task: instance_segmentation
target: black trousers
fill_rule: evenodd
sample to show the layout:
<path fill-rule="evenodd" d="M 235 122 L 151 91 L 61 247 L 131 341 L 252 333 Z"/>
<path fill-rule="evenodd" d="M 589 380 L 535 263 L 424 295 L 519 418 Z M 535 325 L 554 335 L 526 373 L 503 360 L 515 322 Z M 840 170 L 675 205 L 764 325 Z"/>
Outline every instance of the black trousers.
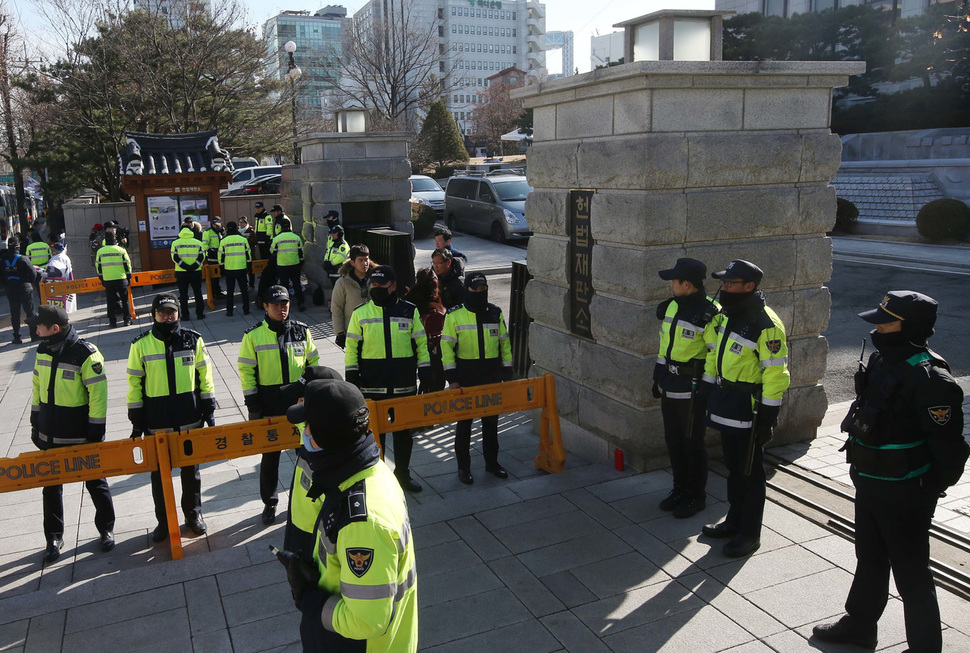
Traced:
<path fill-rule="evenodd" d="M 493 415 L 480 418 L 482 429 L 482 442 L 483 456 L 487 468 L 495 468 L 498 464 L 497 458 L 499 449 L 497 433 L 498 415 Z M 458 469 L 466 471 L 470 471 L 470 441 L 472 426 L 472 420 L 461 420 L 456 424 L 455 447 L 455 452 Z"/>
<path fill-rule="evenodd" d="M 270 250 L 271 240 L 267 237 L 259 235 L 257 237 L 258 241 L 259 257 L 261 259 L 269 259 L 270 255 Z"/>
<path fill-rule="evenodd" d="M 130 320 L 130 315 L 128 311 L 127 294 L 128 283 L 126 279 L 103 281 L 106 293 L 107 315 L 109 322 L 113 327 L 116 324 L 118 316 L 125 320 Z"/>
<path fill-rule="evenodd" d="M 234 303 L 235 287 L 238 282 L 242 296 L 242 301 L 243 313 L 247 315 L 250 311 L 250 300 L 249 287 L 247 284 L 247 271 L 245 269 L 237 271 L 226 271 L 226 278 L 227 292 L 226 305 L 227 313 L 232 313 L 234 309 Z"/>
<path fill-rule="evenodd" d="M 55 539 L 63 536 L 64 530 L 63 503 L 63 485 L 47 486 L 42 489 L 43 505 L 43 526 L 46 539 L 48 543 Z M 114 531 L 115 514 L 108 484 L 105 478 L 86 481 L 85 485 L 95 507 L 95 525 L 99 532 Z"/>
<path fill-rule="evenodd" d="M 766 495 L 766 476 L 763 461 L 763 447 L 756 444 L 754 448 L 754 457 L 750 475 L 744 476 L 744 470 L 750 436 L 748 430 L 723 429 L 721 434 L 724 462 L 728 469 L 727 491 L 730 506 L 726 519 L 728 523 L 737 527 L 739 536 L 755 539 L 760 538 Z"/>
<path fill-rule="evenodd" d="M 197 464 L 180 468 L 182 494 L 181 499 L 181 507 L 186 521 L 193 519 L 201 514 L 201 481 L 200 468 Z M 160 524 L 165 524 L 167 519 L 162 486 L 160 472 L 154 471 L 150 473 L 156 520 Z"/>
<path fill-rule="evenodd" d="M 394 461 L 395 465 L 394 474 L 405 479 L 410 477 L 409 467 L 413 446 L 413 437 L 410 429 L 393 432 L 393 439 Z M 381 433 L 379 437 L 382 451 L 386 454 L 385 443 L 385 438 L 386 434 Z"/>
<path fill-rule="evenodd" d="M 281 451 L 262 453 L 259 469 L 259 486 L 261 499 L 266 506 L 276 506 L 278 502 L 279 464 L 281 457 Z"/>
<path fill-rule="evenodd" d="M 32 285 L 25 283 L 6 283 L 5 289 L 10 309 L 12 330 L 15 337 L 19 337 L 22 320 L 22 311 L 25 319 L 36 315 Z M 35 330 L 28 327 L 31 340 L 37 339 Z"/>
<path fill-rule="evenodd" d="M 278 266 L 277 271 L 277 277 L 279 284 L 285 286 L 291 281 L 296 297 L 298 306 L 302 307 L 305 303 L 303 290 L 301 282 L 301 268 L 298 264 L 291 266 Z"/>
<path fill-rule="evenodd" d="M 937 495 L 922 488 L 918 479 L 902 481 L 882 481 L 853 476 L 856 487 L 855 514 L 855 545 L 857 564 L 855 575 L 845 605 L 847 613 L 864 627 L 874 629 L 887 604 L 891 570 L 904 607 L 904 619 L 909 649 L 915 653 L 942 653 L 942 630 L 934 581 L 929 568 L 929 529 L 938 499 Z"/>
<path fill-rule="evenodd" d="M 660 400 L 664 426 L 664 436 L 672 468 L 674 489 L 680 490 L 690 496 L 697 498 L 705 498 L 708 473 L 708 458 L 704 440 L 706 429 L 705 409 L 701 402 L 695 402 L 693 424 L 690 424 L 690 399 L 670 399 L 665 397 Z"/>
<path fill-rule="evenodd" d="M 189 298 L 188 293 L 190 284 L 194 294 L 196 309 L 196 315 L 201 318 L 204 314 L 204 310 L 205 306 L 203 298 L 202 285 L 202 274 L 198 271 L 191 272 L 183 271 L 176 271 L 175 275 L 178 288 L 180 305 L 180 313 L 183 317 L 188 315 L 189 311 Z"/>

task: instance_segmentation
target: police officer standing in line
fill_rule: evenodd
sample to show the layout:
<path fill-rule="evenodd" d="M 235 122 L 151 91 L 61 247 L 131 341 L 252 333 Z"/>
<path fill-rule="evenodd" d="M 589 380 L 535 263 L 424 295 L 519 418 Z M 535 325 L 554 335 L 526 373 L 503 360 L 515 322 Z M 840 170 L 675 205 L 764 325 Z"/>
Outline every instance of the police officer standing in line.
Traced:
<path fill-rule="evenodd" d="M 858 566 L 845 604 L 846 614 L 836 623 L 814 626 L 813 635 L 820 640 L 876 649 L 877 623 L 888 602 L 890 569 L 903 604 L 908 651 L 923 653 L 942 653 L 942 628 L 933 577 L 929 568 L 929 529 L 939 496 L 960 479 L 970 450 L 963 436 L 963 391 L 954 379 L 945 360 L 927 347 L 927 340 L 934 332 L 938 302 L 915 291 L 890 291 L 876 308 L 859 314 L 862 319 L 876 326 L 869 335 L 876 350 L 856 376 L 857 397 L 841 427 L 849 435 L 845 447 L 855 488 L 855 547 Z"/>
<path fill-rule="evenodd" d="M 312 482 L 312 472 L 306 459 L 305 450 L 301 445 L 296 451 L 297 458 L 289 495 L 288 518 L 284 532 L 284 549 L 297 554 L 307 563 L 313 563 L 314 535 L 315 524 L 323 503 L 319 495 L 311 499 L 308 495 Z M 342 377 L 333 368 L 317 365 L 307 367 L 298 380 L 282 387 L 281 391 L 284 399 L 291 406 L 304 400 L 306 387 L 312 381 L 343 381 Z"/>
<path fill-rule="evenodd" d="M 2 275 L 6 294 L 11 314 L 11 324 L 13 332 L 12 344 L 23 344 L 20 332 L 22 311 L 26 319 L 36 315 L 34 304 L 33 285 L 36 276 L 36 272 L 28 259 L 20 254 L 20 243 L 17 236 L 11 236 L 7 242 L 7 248 L 3 255 Z M 28 323 L 31 341 L 37 340 L 36 331 Z"/>
<path fill-rule="evenodd" d="M 331 281 L 331 288 L 337 277 L 340 266 L 348 259 L 350 251 L 350 247 L 344 239 L 344 229 L 340 225 L 336 225 L 330 229 L 328 244 L 324 259 L 323 266 Z"/>
<path fill-rule="evenodd" d="M 248 240 L 240 234 L 236 223 L 231 221 L 226 224 L 226 236 L 220 242 L 218 253 L 218 259 L 221 273 L 226 279 L 227 290 L 226 309 L 226 316 L 233 316 L 235 288 L 238 281 L 242 295 L 243 314 L 250 314 L 250 306 L 249 287 L 247 283 L 247 277 L 252 268 L 252 254 Z"/>
<path fill-rule="evenodd" d="M 415 305 L 397 297 L 396 273 L 390 266 L 383 265 L 374 268 L 369 277 L 371 300 L 354 310 L 346 333 L 345 376 L 347 380 L 357 386 L 366 397 L 375 400 L 417 395 L 416 371 L 422 383 L 431 382 L 431 369 L 426 334 Z M 411 492 L 421 492 L 422 486 L 410 477 L 409 466 L 413 443 L 412 432 L 408 429 L 394 431 L 395 474 L 403 488 Z M 385 434 L 381 434 L 381 447 L 383 451 Z"/>
<path fill-rule="evenodd" d="M 305 401 L 290 408 L 286 416 L 292 424 L 306 423 L 302 438 L 304 455 L 313 475 L 309 495 L 323 500 L 314 535 L 313 566 L 304 573 L 294 573 L 293 565 L 306 568 L 305 562 L 295 558 L 289 561 L 288 577 L 296 604 L 302 615 L 300 630 L 304 651 L 367 651 L 371 653 L 416 653 L 418 640 L 418 598 L 414 546 L 406 502 L 403 493 L 380 456 L 368 426 L 369 413 L 362 393 L 345 381 L 312 381 L 306 386 Z"/>
<path fill-rule="evenodd" d="M 270 212 L 272 219 L 272 226 L 269 232 L 270 241 L 282 232 L 282 227 L 284 219 L 290 222 L 290 218 L 286 216 L 281 205 L 276 204 L 271 207 Z"/>
<path fill-rule="evenodd" d="M 128 416 L 133 426 L 132 439 L 164 430 L 182 431 L 201 427 L 203 422 L 214 427 L 215 400 L 212 368 L 201 336 L 198 332 L 180 327 L 177 298 L 169 292 L 155 296 L 152 305 L 153 327 L 132 340 L 127 365 L 128 392 L 127 397 Z M 198 464 L 180 468 L 182 492 L 181 505 L 187 526 L 197 535 L 205 534 L 206 529 L 201 510 L 201 478 Z M 153 542 L 162 542 L 167 536 L 166 514 L 160 472 L 150 473 L 157 525 L 152 535 Z"/>
<path fill-rule="evenodd" d="M 766 478 L 763 462 L 763 447 L 770 439 L 790 378 L 787 368 L 788 351 L 784 326 L 774 311 L 766 306 L 765 294 L 758 289 L 764 272 L 753 263 L 743 260 L 733 260 L 724 271 L 712 274 L 713 278 L 721 280 L 720 303 L 723 311 L 712 320 L 718 339 L 706 358 L 704 379 L 700 391 L 702 397 L 709 395 L 707 404 L 708 424 L 721 432 L 724 462 L 729 472 L 727 486 L 730 508 L 723 522 L 702 527 L 704 535 L 714 538 L 731 538 L 722 549 L 725 556 L 744 557 L 760 549 L 760 537 L 766 493 Z"/>
<path fill-rule="evenodd" d="M 289 218 L 284 217 L 281 223 L 281 231 L 273 240 L 270 247 L 271 255 L 276 257 L 277 267 L 277 281 L 282 285 L 291 284 L 295 293 L 299 310 L 305 310 L 305 303 L 301 275 L 304 259 L 304 252 L 302 240 L 299 235 L 292 232 L 292 227 Z"/>
<path fill-rule="evenodd" d="M 37 316 L 29 319 L 42 341 L 37 351 L 33 375 L 31 409 L 31 441 L 41 450 L 104 441 L 107 409 L 107 381 L 104 370 L 104 359 L 97 347 L 80 338 L 63 307 L 44 305 L 39 308 Z M 63 489 L 61 484 L 43 487 L 44 531 L 47 543 L 44 560 L 51 563 L 58 558 L 64 543 Z M 115 514 L 108 484 L 105 477 L 84 482 L 95 508 L 95 524 L 100 535 L 100 549 L 106 553 L 116 546 L 113 534 Z"/>
<path fill-rule="evenodd" d="M 507 381 L 512 379 L 512 360 L 511 345 L 502 311 L 498 306 L 488 303 L 488 284 L 484 273 L 471 273 L 465 277 L 464 302 L 446 312 L 441 339 L 442 359 L 445 376 L 450 389 Z M 482 433 L 482 445 L 486 472 L 500 479 L 507 479 L 508 473 L 498 462 L 498 415 L 481 417 Z M 472 419 L 458 421 L 456 426 L 455 451 L 460 483 L 468 485 L 473 483 L 469 453 Z"/>
<path fill-rule="evenodd" d="M 653 377 L 653 397 L 661 399 L 665 440 L 673 473 L 673 489 L 658 505 L 663 511 L 672 511 L 675 518 L 688 518 L 706 507 L 707 453 L 704 440 L 706 428 L 706 401 L 698 396 L 698 387 L 702 379 L 708 348 L 713 347 L 717 335 L 711 322 L 721 307 L 703 291 L 707 268 L 700 260 L 680 257 L 673 268 L 659 271 L 660 278 L 669 281 L 674 296 L 659 304 L 656 317 L 661 320 L 659 351 Z"/>
<path fill-rule="evenodd" d="M 218 265 L 219 261 L 218 251 L 221 240 L 224 234 L 221 217 L 215 215 L 210 222 L 210 228 L 204 232 L 202 244 L 205 248 L 205 263 L 213 265 Z M 218 277 L 212 279 L 211 286 L 215 298 L 220 298 L 224 296 Z"/>
<path fill-rule="evenodd" d="M 256 233 L 260 259 L 269 259 L 269 249 L 272 238 L 273 217 L 269 212 L 265 211 L 261 201 L 257 201 L 254 206 L 257 209 L 253 216 L 253 225 Z"/>
<path fill-rule="evenodd" d="M 298 380 L 308 365 L 317 365 L 319 356 L 308 327 L 305 323 L 289 319 L 290 302 L 287 289 L 281 286 L 272 286 L 264 299 L 265 319 L 247 330 L 243 336 L 237 363 L 249 420 L 284 415 L 292 402 L 283 394 L 282 387 Z M 264 524 L 274 523 L 278 503 L 279 463 L 281 451 L 263 453 L 259 469 L 260 495 L 264 505 L 262 520 Z"/>
<path fill-rule="evenodd" d="M 202 288 L 202 269 L 205 259 L 205 249 L 203 243 L 195 237 L 195 232 L 189 224 L 183 224 L 177 238 L 171 244 L 171 256 L 175 265 L 175 276 L 178 289 L 181 313 L 184 317 L 189 315 L 189 303 L 188 292 L 191 284 L 195 299 L 197 319 L 205 318 Z"/>
<path fill-rule="evenodd" d="M 106 244 L 98 250 L 95 267 L 98 276 L 106 292 L 107 314 L 111 329 L 117 327 L 116 310 L 120 311 L 125 326 L 129 326 L 132 322 L 128 305 L 127 288 L 132 275 L 131 261 L 127 252 L 123 247 L 117 245 L 114 233 L 106 232 L 104 240 Z"/>

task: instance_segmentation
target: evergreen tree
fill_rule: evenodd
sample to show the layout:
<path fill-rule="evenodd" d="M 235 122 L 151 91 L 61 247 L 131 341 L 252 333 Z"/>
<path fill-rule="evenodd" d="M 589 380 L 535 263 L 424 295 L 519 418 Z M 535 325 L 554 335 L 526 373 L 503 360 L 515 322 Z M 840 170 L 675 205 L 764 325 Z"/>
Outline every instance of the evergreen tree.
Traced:
<path fill-rule="evenodd" d="M 470 160 L 461 136 L 453 117 L 442 100 L 438 100 L 431 105 L 417 140 L 413 157 L 421 166 L 428 165 L 433 165 L 437 171 L 449 163 L 456 162 L 465 162 Z"/>

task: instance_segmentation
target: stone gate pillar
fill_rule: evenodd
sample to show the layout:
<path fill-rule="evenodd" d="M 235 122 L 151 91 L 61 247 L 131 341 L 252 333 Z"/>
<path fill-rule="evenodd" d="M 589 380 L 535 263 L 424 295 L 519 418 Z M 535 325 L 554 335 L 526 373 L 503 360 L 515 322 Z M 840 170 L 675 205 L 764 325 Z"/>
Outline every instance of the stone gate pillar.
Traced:
<path fill-rule="evenodd" d="M 783 403 L 777 442 L 811 439 L 825 412 L 827 399 L 819 382 L 826 368 L 827 342 L 819 333 L 826 328 L 830 310 L 831 240 L 825 236 L 835 221 L 836 195 L 829 183 L 840 167 L 840 138 L 829 131 L 833 88 L 846 85 L 849 75 L 865 72 L 865 62 L 697 62 L 667 61 L 632 63 L 519 89 L 513 94 L 534 110 L 534 143 L 528 155 L 528 176 L 534 188 L 525 211 L 534 234 L 528 246 L 528 266 L 533 277 L 526 289 L 526 306 L 531 317 L 530 346 L 538 370 L 556 374 L 559 410 L 568 447 L 596 461 L 622 447 L 630 464 L 642 469 L 658 465 L 666 454 L 658 401 L 651 397 L 652 372 L 658 349 L 657 303 L 669 296 L 669 287 L 656 274 L 684 255 L 700 259 L 714 272 L 736 257 L 753 261 L 765 271 L 762 288 L 788 329 L 792 383 Z M 576 231 L 569 201 L 571 189 L 593 189 L 588 221 L 592 244 L 590 259 L 574 257 Z M 576 335 L 570 325 L 572 312 L 583 308 L 584 295 L 588 302 L 590 339 Z M 580 267 L 588 261 L 592 293 L 583 287 Z M 709 280 L 709 295 L 718 288 Z"/>

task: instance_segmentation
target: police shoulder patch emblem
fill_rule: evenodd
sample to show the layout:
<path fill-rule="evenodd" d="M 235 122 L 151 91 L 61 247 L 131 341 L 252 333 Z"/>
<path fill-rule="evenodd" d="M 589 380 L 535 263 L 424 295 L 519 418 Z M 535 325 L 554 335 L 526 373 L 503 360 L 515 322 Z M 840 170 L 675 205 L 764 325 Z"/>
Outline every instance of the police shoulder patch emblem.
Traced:
<path fill-rule="evenodd" d="M 348 548 L 346 552 L 349 569 L 353 574 L 359 578 L 363 576 L 372 566 L 374 550 L 369 548 Z"/>
<path fill-rule="evenodd" d="M 96 375 L 100 375 L 103 371 L 103 367 L 102 363 L 98 362 L 96 362 L 92 364 L 92 369 Z"/>
<path fill-rule="evenodd" d="M 768 350 L 773 354 L 779 353 L 782 344 L 780 339 L 775 339 L 771 340 L 766 340 L 765 344 Z"/>
<path fill-rule="evenodd" d="M 952 412 L 952 408 L 949 406 L 937 406 L 935 407 L 929 407 L 928 410 L 930 416 L 934 423 L 941 426 L 945 425 L 949 422 Z"/>

